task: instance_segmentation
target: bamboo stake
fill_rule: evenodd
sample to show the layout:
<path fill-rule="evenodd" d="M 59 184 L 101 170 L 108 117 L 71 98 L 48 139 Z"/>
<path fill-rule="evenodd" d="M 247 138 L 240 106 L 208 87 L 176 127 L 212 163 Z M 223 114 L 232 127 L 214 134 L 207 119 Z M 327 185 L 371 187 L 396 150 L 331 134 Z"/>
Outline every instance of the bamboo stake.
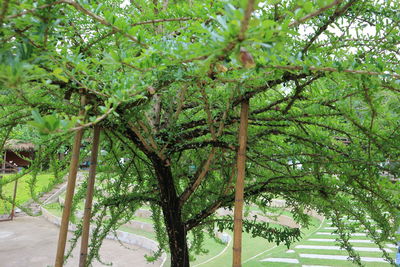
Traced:
<path fill-rule="evenodd" d="M 80 149 L 83 133 L 83 128 L 79 128 L 76 132 L 74 140 L 72 155 L 71 159 L 67 186 L 64 206 L 59 234 L 55 264 L 55 267 L 62 267 L 64 263 L 64 256 L 67 237 L 70 216 L 76 180 L 78 170 Z M 85 96 L 81 96 L 81 102 L 83 107 L 86 101 Z M 80 112 L 80 116 L 84 114 L 83 108 Z"/>
<path fill-rule="evenodd" d="M 244 187 L 245 169 L 247 139 L 248 118 L 249 102 L 250 100 L 246 99 L 241 102 L 240 126 L 239 129 L 239 147 L 237 159 L 237 178 L 235 192 L 234 220 L 234 230 L 233 253 L 233 267 L 241 267 L 242 236 L 243 212 Z"/>
<path fill-rule="evenodd" d="M 88 244 L 90 228 L 90 224 L 92 204 L 93 197 L 96 172 L 98 152 L 100 135 L 101 130 L 99 126 L 95 124 L 93 134 L 93 142 L 92 146 L 90 164 L 88 181 L 87 185 L 87 189 L 85 207 L 84 211 L 82 231 L 81 244 L 80 256 L 79 267 L 86 267 L 87 256 L 88 248 Z"/>
<path fill-rule="evenodd" d="M 4 156 L 2 165 L 3 173 L 4 175 L 6 172 L 6 156 L 7 152 L 5 148 L 4 152 Z"/>
<path fill-rule="evenodd" d="M 6 161 L 7 149 L 5 147 L 6 142 L 14 126 L 10 126 L 7 131 L 3 141 L 0 147 L 0 150 L 4 150 L 4 156 L 2 164 L 2 171 L 4 175 L 6 172 Z"/>
<path fill-rule="evenodd" d="M 12 207 L 11 213 L 10 215 L 10 219 L 13 220 L 14 214 L 15 205 L 17 192 L 18 180 L 17 178 L 15 181 L 15 182 L 13 194 Z"/>

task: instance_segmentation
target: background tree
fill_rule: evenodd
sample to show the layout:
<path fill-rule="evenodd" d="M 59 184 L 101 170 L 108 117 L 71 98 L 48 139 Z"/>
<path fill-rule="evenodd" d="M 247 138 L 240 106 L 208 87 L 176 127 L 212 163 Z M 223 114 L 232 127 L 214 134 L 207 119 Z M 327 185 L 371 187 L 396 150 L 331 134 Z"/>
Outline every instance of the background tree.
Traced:
<path fill-rule="evenodd" d="M 398 185 L 391 184 L 383 172 L 397 172 L 383 164 L 387 159 L 398 160 L 399 96 L 399 5 L 397 1 L 307 1 L 299 0 L 277 1 L 130 1 L 105 1 L 101 2 L 61 0 L 15 3 L 4 0 L 0 14 L 1 35 L 0 66 L 2 128 L 32 120 L 31 113 L 38 129 L 58 142 L 68 142 L 76 120 L 86 128 L 99 123 L 105 130 L 104 142 L 109 153 L 101 159 L 103 172 L 96 193 L 97 203 L 94 208 L 97 226 L 92 237 L 92 249 L 88 259 L 98 256 L 98 248 L 107 233 L 133 216 L 135 210 L 147 202 L 151 207 L 161 250 L 170 250 L 172 266 L 189 266 L 189 255 L 187 241 L 188 232 L 194 235 L 193 251 L 199 251 L 204 228 L 212 232 L 217 225 L 220 230 L 232 228 L 232 218 L 215 216 L 217 208 L 231 208 L 234 198 L 233 186 L 237 141 L 238 106 L 244 100 L 250 100 L 247 177 L 245 187 L 245 201 L 265 207 L 274 196 L 284 198 L 292 207 L 295 218 L 305 226 L 309 221 L 303 210 L 313 209 L 331 219 L 338 230 L 342 244 L 350 252 L 351 260 L 361 263 L 347 240 L 355 225 L 345 225 L 340 219 L 346 215 L 367 229 L 371 237 L 379 245 L 393 237 L 399 223 L 399 202 Z M 289 242 L 299 234 L 298 229 L 274 229 L 253 221 L 246 221 L 244 230 L 277 242 Z M 78 117 L 79 99 L 83 93 L 89 98 L 85 116 Z M 76 200 L 83 196 L 83 189 L 76 194 Z M 120 158 L 130 159 L 122 164 Z M 367 216 L 377 223 L 372 225 Z"/>

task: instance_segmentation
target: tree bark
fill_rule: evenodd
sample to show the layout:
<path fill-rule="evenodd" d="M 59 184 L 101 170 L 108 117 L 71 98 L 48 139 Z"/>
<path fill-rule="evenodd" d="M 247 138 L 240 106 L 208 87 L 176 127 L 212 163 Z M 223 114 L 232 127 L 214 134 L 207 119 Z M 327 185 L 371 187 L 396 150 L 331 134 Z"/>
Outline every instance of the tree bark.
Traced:
<path fill-rule="evenodd" d="M 187 237 L 185 227 L 183 223 L 182 223 L 180 211 L 172 209 L 163 205 L 162 210 L 163 210 L 164 218 L 167 230 L 169 240 L 169 244 L 171 257 L 171 267 L 189 267 L 189 255 L 187 243 Z"/>
<path fill-rule="evenodd" d="M 179 198 L 176 191 L 171 170 L 169 166 L 166 166 L 165 161 L 160 160 L 157 155 L 153 155 L 151 158 L 160 187 L 161 201 L 162 201 L 161 206 L 163 212 L 165 224 L 169 240 L 169 245 L 171 257 L 171 267 L 189 267 L 189 255 L 187 243 L 187 235 L 184 222 L 182 221 L 181 210 L 179 204 Z"/>

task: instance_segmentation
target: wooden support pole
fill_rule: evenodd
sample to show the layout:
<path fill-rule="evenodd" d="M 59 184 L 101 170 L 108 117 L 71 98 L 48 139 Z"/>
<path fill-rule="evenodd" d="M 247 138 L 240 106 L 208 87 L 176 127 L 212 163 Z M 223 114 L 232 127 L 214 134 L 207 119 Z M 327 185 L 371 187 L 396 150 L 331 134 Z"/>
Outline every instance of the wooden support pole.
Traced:
<path fill-rule="evenodd" d="M 6 156 L 7 152 L 5 148 L 4 152 L 4 156 L 2 165 L 3 173 L 4 175 L 6 172 Z"/>
<path fill-rule="evenodd" d="M 79 128 L 76 132 L 75 135 L 69 171 L 65 200 L 60 229 L 55 263 L 55 267 L 62 267 L 64 262 L 64 256 L 67 237 L 68 232 L 69 220 L 71 211 L 72 203 L 76 181 L 77 174 L 79 165 L 79 161 L 80 149 L 83 133 L 83 128 Z M 85 96 L 82 96 L 81 101 L 83 107 L 86 101 Z M 81 110 L 80 115 L 84 114 L 84 110 Z"/>
<path fill-rule="evenodd" d="M 89 174 L 87 185 L 86 199 L 83 220 L 81 243 L 80 254 L 79 267 L 86 267 L 88 248 L 88 244 L 90 228 L 90 224 L 92 204 L 93 197 L 96 172 L 98 154 L 100 137 L 100 133 L 101 129 L 98 125 L 94 125 L 93 140 L 92 146 L 90 163 Z"/>
<path fill-rule="evenodd" d="M 10 217 L 11 220 L 13 220 L 15 207 L 16 197 L 17 193 L 18 179 L 15 180 L 13 195 L 12 203 L 12 207 Z"/>
<path fill-rule="evenodd" d="M 233 256 L 233 260 L 232 267 L 241 267 L 242 236 L 243 213 L 244 191 L 245 165 L 246 157 L 247 135 L 248 122 L 249 100 L 245 99 L 247 100 L 242 101 L 241 106 L 240 122 L 239 131 L 239 148 L 237 158 L 237 179 L 235 187 L 235 195 L 234 218 L 234 225 Z"/>

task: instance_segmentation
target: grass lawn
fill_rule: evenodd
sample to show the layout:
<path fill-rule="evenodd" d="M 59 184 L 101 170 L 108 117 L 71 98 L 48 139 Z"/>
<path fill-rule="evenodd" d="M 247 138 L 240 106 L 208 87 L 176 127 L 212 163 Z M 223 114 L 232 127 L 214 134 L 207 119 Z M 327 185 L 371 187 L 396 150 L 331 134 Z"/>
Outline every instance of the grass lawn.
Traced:
<path fill-rule="evenodd" d="M 31 195 L 28 182 L 32 179 L 32 175 L 28 174 L 21 177 L 18 181 L 16 201 L 17 205 L 21 205 L 31 199 Z M 42 173 L 37 175 L 37 181 L 35 187 L 35 193 L 37 194 L 46 190 L 51 180 L 54 176 L 50 173 Z M 12 198 L 13 194 L 14 186 L 14 182 L 12 182 L 7 184 L 2 187 L 2 194 L 7 197 Z M 5 214 L 9 213 L 11 208 L 11 204 L 4 201 L 0 200 L 0 214 Z M 3 178 L 1 179 L 8 179 L 12 174 L 2 174 Z"/>
<path fill-rule="evenodd" d="M 44 206 L 45 210 L 46 209 L 52 214 L 58 217 L 61 217 L 62 215 L 62 209 L 59 203 L 57 202 L 53 203 L 51 203 Z"/>
<path fill-rule="evenodd" d="M 267 254 L 271 252 L 285 251 L 288 249 L 283 245 L 276 247 L 275 243 L 270 243 L 264 239 L 260 238 L 254 238 L 249 234 L 243 232 L 242 252 L 242 256 L 243 266 L 258 266 L 252 264 L 256 262 L 253 260 L 254 256 Z M 211 267 L 215 267 L 226 266 L 226 263 L 232 261 L 232 241 L 227 250 L 221 255 L 213 260 L 209 262 L 203 266 Z M 312 226 L 308 229 L 302 229 L 303 236 L 307 236 L 311 234 L 319 225 L 319 221 L 313 218 L 313 222 Z M 269 224 L 275 227 L 279 227 L 279 225 Z M 227 233 L 233 237 L 232 231 Z"/>
<path fill-rule="evenodd" d="M 330 246 L 339 246 L 335 241 L 335 235 L 323 235 L 323 233 L 327 233 L 331 234 L 333 230 L 329 221 L 322 222 L 312 217 L 312 223 L 308 229 L 302 229 L 302 239 L 290 246 L 292 253 L 288 253 L 288 248 L 282 244 L 277 246 L 273 243 L 269 243 L 265 240 L 261 238 L 253 238 L 248 233 L 243 233 L 243 242 L 242 259 L 244 267 L 259 267 L 263 266 L 276 267 L 312 265 L 339 267 L 350 267 L 357 266 L 353 263 L 348 261 L 324 259 L 306 258 L 299 254 L 317 254 L 336 256 L 348 256 L 347 252 L 342 250 L 315 248 L 296 247 L 297 245 Z M 194 261 L 191 261 L 191 266 L 200 266 L 215 267 L 226 266 L 227 263 L 232 261 L 232 242 L 228 245 L 219 243 L 205 234 L 203 248 L 207 250 L 207 254 L 196 255 Z M 126 226 L 122 226 L 118 229 L 146 237 L 155 240 L 155 234 Z M 268 258 L 284 258 L 297 259 L 300 264 L 277 262 L 261 262 L 260 260 Z M 372 257 L 381 258 L 383 253 L 372 251 L 359 251 L 360 257 Z M 46 206 L 54 215 L 61 216 L 60 204 L 56 203 Z M 375 243 L 355 242 L 354 247 L 369 248 L 376 247 Z M 376 262 L 364 262 L 366 267 L 371 267 L 390 266 L 386 263 Z M 353 241 L 362 241 L 369 238 L 366 236 L 355 236 Z M 134 220 L 151 223 L 151 219 L 136 217 Z M 233 238 L 232 231 L 227 233 Z M 271 224 L 270 226 L 279 227 L 281 226 Z M 285 211 L 280 213 L 286 213 L 285 215 L 290 215 Z M 394 248 L 391 253 L 394 257 Z M 359 229 L 359 232 L 363 232 L 363 229 Z M 167 261 L 166 267 L 170 266 Z M 79 205 L 80 210 L 83 205 Z M 325 239 L 330 240 L 321 241 Z"/>
<path fill-rule="evenodd" d="M 281 246 L 255 258 L 243 266 L 246 267 L 259 267 L 263 266 L 274 267 L 297 266 L 301 267 L 303 265 L 314 265 L 338 267 L 353 267 L 357 265 L 349 261 L 324 259 L 306 258 L 300 256 L 300 254 L 315 254 L 348 256 L 346 251 L 337 250 L 315 249 L 296 248 L 297 245 L 331 246 L 339 246 L 334 240 L 336 236 L 330 235 L 322 235 L 317 233 L 328 232 L 332 233 L 333 229 L 324 229 L 331 226 L 329 222 L 325 221 L 320 228 L 316 228 L 297 243 L 291 246 L 292 253 L 287 253 L 287 248 Z M 261 260 L 266 258 L 284 258 L 297 259 L 300 264 L 277 262 L 261 262 Z M 367 252 L 363 251 L 359 253 L 361 257 L 371 257 L 382 258 L 382 252 Z M 377 262 L 363 262 L 366 267 L 374 267 L 389 266 L 389 263 Z M 368 243 L 353 243 L 354 247 L 364 247 L 366 248 L 377 247 L 376 245 Z M 332 239 L 332 242 L 320 242 L 307 240 L 310 238 L 315 239 Z M 352 239 L 363 240 L 368 239 L 368 237 L 362 236 L 357 236 Z M 394 250 L 392 250 L 391 257 L 395 256 Z"/>

